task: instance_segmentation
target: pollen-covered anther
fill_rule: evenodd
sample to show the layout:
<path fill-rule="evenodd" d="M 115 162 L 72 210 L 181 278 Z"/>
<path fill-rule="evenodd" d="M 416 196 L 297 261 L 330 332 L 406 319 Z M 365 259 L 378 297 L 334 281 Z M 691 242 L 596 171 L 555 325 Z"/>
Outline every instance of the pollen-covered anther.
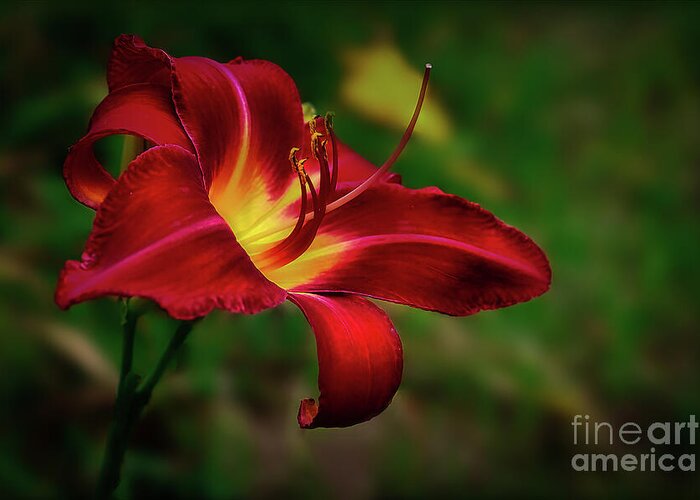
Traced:
<path fill-rule="evenodd" d="M 300 151 L 300 148 L 296 147 L 292 147 L 289 154 L 289 160 L 291 164 L 294 171 L 298 170 L 297 169 L 297 163 L 298 161 L 296 157 L 296 153 Z"/>
<path fill-rule="evenodd" d="M 323 140 L 318 142 L 317 142 L 316 146 L 313 151 L 314 151 L 314 155 L 317 160 L 322 161 L 326 165 L 328 161 L 328 155 L 326 147 L 327 143 L 327 140 Z M 325 168 L 328 168 L 328 166 L 324 165 Z"/>
<path fill-rule="evenodd" d="M 324 123 L 327 131 L 332 131 L 333 127 L 333 123 L 334 115 L 332 112 L 327 112 L 324 118 Z"/>
<path fill-rule="evenodd" d="M 311 151 L 315 158 L 319 160 L 319 156 L 324 156 L 326 159 L 327 157 L 325 150 L 325 141 L 320 140 L 324 137 L 324 134 L 318 131 L 316 123 L 318 122 L 316 121 L 322 118 L 317 114 L 313 119 L 308 122 L 310 135 L 310 141 Z"/>
<path fill-rule="evenodd" d="M 307 158 L 297 159 L 296 155 L 301 149 L 297 147 L 293 147 L 290 151 L 289 158 L 293 171 L 298 174 L 299 177 L 302 184 L 307 176 L 303 165 L 307 160 Z"/>
<path fill-rule="evenodd" d="M 325 142 L 320 139 L 325 136 L 321 133 L 316 131 L 311 134 L 310 143 L 311 141 L 311 150 L 315 157 L 320 156 L 319 152 L 323 152 Z"/>

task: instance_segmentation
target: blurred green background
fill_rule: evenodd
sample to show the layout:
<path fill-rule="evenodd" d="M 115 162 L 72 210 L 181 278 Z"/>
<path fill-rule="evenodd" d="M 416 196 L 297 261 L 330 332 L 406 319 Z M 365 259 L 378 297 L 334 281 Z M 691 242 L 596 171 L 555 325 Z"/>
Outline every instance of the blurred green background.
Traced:
<path fill-rule="evenodd" d="M 423 63 L 434 64 L 429 102 L 418 132 L 396 167 L 409 187 L 435 185 L 479 203 L 533 237 L 549 254 L 555 275 L 551 292 L 531 303 L 457 319 L 387 304 L 405 344 L 405 379 L 392 405 L 374 421 L 348 429 L 300 431 L 295 420 L 298 399 L 317 394 L 314 338 L 298 310 L 287 306 L 253 317 L 214 312 L 196 327 L 175 367 L 162 382 L 131 444 L 119 496 L 141 498 L 162 494 L 171 498 L 302 497 L 372 498 L 450 495 L 495 497 L 506 494 L 634 497 L 662 492 L 675 497 L 698 495 L 698 473 L 576 473 L 571 470 L 573 414 L 616 423 L 684 420 L 700 411 L 698 322 L 700 159 L 700 9 L 693 3 L 590 4 L 326 3 L 234 4 L 122 2 L 118 5 L 25 3 L 0 6 L 0 368 L 0 495 L 4 497 L 76 497 L 92 491 L 111 414 L 120 348 L 120 307 L 116 300 L 99 300 L 59 312 L 52 299 L 57 274 L 66 259 L 79 258 L 94 213 L 71 199 L 60 171 L 68 147 L 82 136 L 94 107 L 106 93 L 105 70 L 112 39 L 129 31 L 175 55 L 203 55 L 225 61 L 239 55 L 276 61 L 294 77 L 303 98 L 322 112 L 335 110 L 338 135 L 367 158 L 380 164 L 392 150 L 411 112 Z M 140 324 L 135 365 L 143 371 L 153 364 L 175 323 L 153 312 Z M 120 161 L 105 147 L 106 161 Z"/>

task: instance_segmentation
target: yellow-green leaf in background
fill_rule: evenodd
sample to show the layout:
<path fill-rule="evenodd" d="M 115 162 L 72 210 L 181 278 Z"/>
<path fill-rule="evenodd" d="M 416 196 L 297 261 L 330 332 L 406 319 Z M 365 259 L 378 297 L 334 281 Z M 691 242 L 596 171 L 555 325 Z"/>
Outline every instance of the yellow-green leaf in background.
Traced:
<path fill-rule="evenodd" d="M 349 107 L 367 119 L 392 128 L 403 129 L 409 121 L 418 96 L 421 83 L 423 67 L 409 64 L 396 46 L 390 42 L 380 41 L 364 48 L 349 50 L 346 54 L 346 73 L 341 88 L 341 100 Z M 430 141 L 439 142 L 449 139 L 452 128 L 448 116 L 435 97 L 436 91 L 434 86 L 429 88 L 423 108 L 415 130 L 416 135 Z M 434 68 L 432 72 L 439 71 L 439 68 Z"/>

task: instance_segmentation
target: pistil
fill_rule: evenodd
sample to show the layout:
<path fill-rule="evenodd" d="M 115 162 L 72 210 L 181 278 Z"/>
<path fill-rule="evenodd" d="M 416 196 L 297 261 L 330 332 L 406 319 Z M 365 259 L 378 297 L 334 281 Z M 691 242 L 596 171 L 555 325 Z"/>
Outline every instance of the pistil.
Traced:
<path fill-rule="evenodd" d="M 422 107 L 427 90 L 432 65 L 428 63 L 425 67 L 423 78 L 418 100 L 411 119 L 403 135 L 401 140 L 391 155 L 379 169 L 375 172 L 361 184 L 351 191 L 342 197 L 329 204 L 326 209 L 326 213 L 341 207 L 354 199 L 379 181 L 379 180 L 394 164 L 411 138 L 413 132 Z"/>

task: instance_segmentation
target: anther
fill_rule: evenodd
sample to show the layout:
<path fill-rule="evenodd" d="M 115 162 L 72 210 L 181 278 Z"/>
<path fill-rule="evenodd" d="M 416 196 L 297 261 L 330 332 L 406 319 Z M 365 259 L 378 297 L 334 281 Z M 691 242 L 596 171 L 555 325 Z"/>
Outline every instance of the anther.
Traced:
<path fill-rule="evenodd" d="M 324 118 L 324 122 L 327 130 L 328 131 L 332 130 L 333 126 L 333 122 L 334 114 L 331 112 L 327 112 Z"/>
<path fill-rule="evenodd" d="M 300 148 L 296 147 L 292 147 L 290 151 L 289 158 L 293 171 L 298 172 L 298 161 L 296 157 L 296 153 L 300 151 Z"/>

